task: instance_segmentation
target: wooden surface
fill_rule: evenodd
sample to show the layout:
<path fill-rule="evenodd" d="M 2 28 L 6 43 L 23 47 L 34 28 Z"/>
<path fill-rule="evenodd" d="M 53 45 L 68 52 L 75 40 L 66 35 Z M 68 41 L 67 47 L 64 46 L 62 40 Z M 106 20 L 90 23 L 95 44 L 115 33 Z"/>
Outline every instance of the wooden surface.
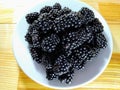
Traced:
<path fill-rule="evenodd" d="M 15 0 L 17 1 L 11 0 L 0 0 L 0 90 L 43 90 L 54 90 L 38 84 L 33 81 L 24 74 L 20 69 L 17 64 L 12 51 L 12 38 L 13 32 L 15 29 L 16 22 L 20 16 L 22 12 L 28 8 L 30 6 L 28 5 L 33 5 L 41 1 L 39 0 Z M 120 0 L 81 0 L 91 5 L 92 6 L 101 13 L 106 20 L 110 28 L 111 32 L 113 36 L 113 41 L 114 45 L 113 54 L 110 62 L 108 66 L 102 74 L 101 76 L 91 83 L 75 90 L 92 90 L 90 89 L 99 90 L 120 90 Z"/>

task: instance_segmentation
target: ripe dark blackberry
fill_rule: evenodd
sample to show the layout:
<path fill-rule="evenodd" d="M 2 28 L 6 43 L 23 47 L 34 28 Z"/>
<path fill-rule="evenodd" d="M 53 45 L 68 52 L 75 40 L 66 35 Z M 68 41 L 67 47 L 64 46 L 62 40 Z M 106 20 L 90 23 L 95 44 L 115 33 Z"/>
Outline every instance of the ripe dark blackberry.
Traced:
<path fill-rule="evenodd" d="M 50 52 L 49 53 L 54 51 L 57 46 L 58 45 L 60 41 L 59 37 L 55 34 L 51 34 L 51 35 L 47 37 L 42 40 L 41 45 L 42 49 L 46 52 Z"/>
<path fill-rule="evenodd" d="M 48 68 L 50 69 L 46 69 L 46 76 L 47 74 L 46 78 L 49 80 L 52 80 L 57 77 L 57 76 L 52 69 L 53 68 Z"/>
<path fill-rule="evenodd" d="M 79 70 L 80 69 L 85 65 L 86 61 L 90 61 L 92 57 L 95 57 L 95 54 L 98 52 L 94 53 L 96 52 L 92 51 L 90 47 L 86 46 L 82 46 L 80 47 L 79 47 L 74 50 L 73 49 L 73 53 L 70 57 L 70 58 L 72 62 L 73 67 Z"/>
<path fill-rule="evenodd" d="M 51 6 L 47 6 L 43 7 L 40 11 L 40 14 L 45 13 L 49 13 L 52 8 Z"/>
<path fill-rule="evenodd" d="M 46 18 L 42 18 L 45 17 L 44 14 L 43 16 L 39 17 L 33 24 L 34 27 L 42 33 L 47 33 L 51 30 L 52 26 L 52 21 Z"/>
<path fill-rule="evenodd" d="M 107 41 L 105 37 L 102 33 L 98 33 L 100 34 L 96 34 L 95 39 L 96 37 L 96 42 L 95 42 L 97 46 L 97 47 L 102 48 L 106 48 L 107 46 Z"/>
<path fill-rule="evenodd" d="M 30 24 L 32 24 L 34 21 L 35 20 L 39 17 L 39 13 L 37 12 L 32 12 L 34 13 L 30 13 L 26 15 L 26 21 Z"/>
<path fill-rule="evenodd" d="M 93 11 L 87 8 L 83 7 L 80 12 L 81 12 L 81 13 L 84 17 L 84 23 L 87 24 L 89 23 L 87 22 L 90 22 L 95 18 L 94 13 Z"/>
<path fill-rule="evenodd" d="M 30 52 L 33 59 L 34 60 L 38 63 L 41 63 L 42 61 L 42 54 L 40 49 L 33 46 L 29 46 Z"/>
<path fill-rule="evenodd" d="M 76 28 L 81 27 L 82 23 L 81 22 L 81 18 L 80 20 L 77 14 L 78 13 L 72 12 L 70 12 L 70 13 L 66 15 L 67 14 L 65 14 L 60 17 L 55 19 L 54 21 L 54 25 L 53 28 L 54 26 L 54 31 L 57 33 L 62 32 L 70 29 L 67 28 L 72 28 L 72 27 Z"/>
<path fill-rule="evenodd" d="M 28 32 L 25 36 L 25 40 L 30 44 L 34 43 L 32 42 L 32 38 L 30 34 Z"/>
<path fill-rule="evenodd" d="M 57 9 L 60 10 L 61 9 L 61 5 L 59 3 L 55 3 L 53 6 L 53 9 Z"/>
<path fill-rule="evenodd" d="M 68 58 L 64 55 L 62 55 L 58 57 L 55 62 L 53 70 L 54 70 L 54 71 L 57 75 L 61 75 L 68 72 L 70 67 L 71 67 L 71 65 L 68 61 Z"/>
<path fill-rule="evenodd" d="M 92 37 L 92 32 L 90 32 L 88 33 L 86 29 L 82 29 L 81 31 L 77 32 L 72 32 L 68 34 L 64 39 L 63 37 L 63 45 L 66 50 L 72 50 L 78 47 L 88 40 Z"/>

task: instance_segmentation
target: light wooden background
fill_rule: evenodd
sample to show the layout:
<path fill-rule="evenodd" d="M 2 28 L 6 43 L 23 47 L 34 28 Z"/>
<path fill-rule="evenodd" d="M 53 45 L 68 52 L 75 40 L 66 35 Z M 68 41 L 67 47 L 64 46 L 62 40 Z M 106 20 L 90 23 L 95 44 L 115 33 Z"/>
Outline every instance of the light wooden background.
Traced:
<path fill-rule="evenodd" d="M 13 32 L 15 29 L 16 22 L 22 13 L 23 12 L 29 8 L 29 5 L 32 5 L 31 6 L 41 2 L 41 0 L 15 0 L 17 1 L 11 0 L 0 0 L 0 90 L 54 90 L 38 84 L 33 81 L 26 76 L 20 69 L 17 64 L 12 51 L 12 38 Z M 113 37 L 113 41 L 114 45 L 113 54 L 110 62 L 108 66 L 101 76 L 91 83 L 75 90 L 92 90 L 90 89 L 99 90 L 120 90 L 120 0 L 80 0 L 87 3 L 92 6 L 101 13 L 106 20 L 109 26 Z"/>

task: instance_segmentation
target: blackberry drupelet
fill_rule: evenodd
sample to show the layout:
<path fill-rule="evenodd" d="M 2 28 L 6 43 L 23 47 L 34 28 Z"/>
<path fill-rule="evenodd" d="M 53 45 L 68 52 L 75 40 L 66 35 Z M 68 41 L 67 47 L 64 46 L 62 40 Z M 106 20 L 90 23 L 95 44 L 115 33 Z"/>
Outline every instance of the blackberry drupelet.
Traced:
<path fill-rule="evenodd" d="M 41 43 L 42 50 L 49 53 L 53 52 L 59 43 L 60 41 L 59 37 L 55 34 L 51 34 L 51 35 L 43 39 Z"/>
<path fill-rule="evenodd" d="M 34 21 L 35 20 L 39 17 L 39 13 L 37 12 L 32 12 L 34 13 L 30 13 L 26 15 L 26 21 L 30 24 L 32 24 Z"/>

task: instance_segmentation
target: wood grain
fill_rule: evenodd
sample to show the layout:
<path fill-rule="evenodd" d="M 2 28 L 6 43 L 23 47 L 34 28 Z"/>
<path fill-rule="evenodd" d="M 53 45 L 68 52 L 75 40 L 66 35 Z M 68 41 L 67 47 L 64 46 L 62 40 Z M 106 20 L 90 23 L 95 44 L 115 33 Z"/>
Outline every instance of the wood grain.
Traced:
<path fill-rule="evenodd" d="M 14 56 L 12 49 L 12 38 L 13 32 L 15 29 L 16 22 L 20 16 L 20 14 L 24 12 L 26 8 L 26 7 L 30 7 L 26 4 L 28 4 L 28 1 L 22 0 L 18 1 L 8 0 L 0 0 L 0 90 L 42 90 L 54 90 L 38 84 L 33 81 L 29 78 L 19 69 L 15 59 Z M 108 66 L 101 76 L 91 83 L 75 90 L 92 90 L 90 89 L 99 90 L 120 90 L 120 39 L 120 0 L 80 0 L 83 1 L 94 7 L 97 11 L 99 11 L 106 20 L 110 28 L 113 38 L 114 47 L 113 50 L 113 54 L 110 62 Z M 30 0 L 29 3 L 38 3 L 39 0 Z"/>

